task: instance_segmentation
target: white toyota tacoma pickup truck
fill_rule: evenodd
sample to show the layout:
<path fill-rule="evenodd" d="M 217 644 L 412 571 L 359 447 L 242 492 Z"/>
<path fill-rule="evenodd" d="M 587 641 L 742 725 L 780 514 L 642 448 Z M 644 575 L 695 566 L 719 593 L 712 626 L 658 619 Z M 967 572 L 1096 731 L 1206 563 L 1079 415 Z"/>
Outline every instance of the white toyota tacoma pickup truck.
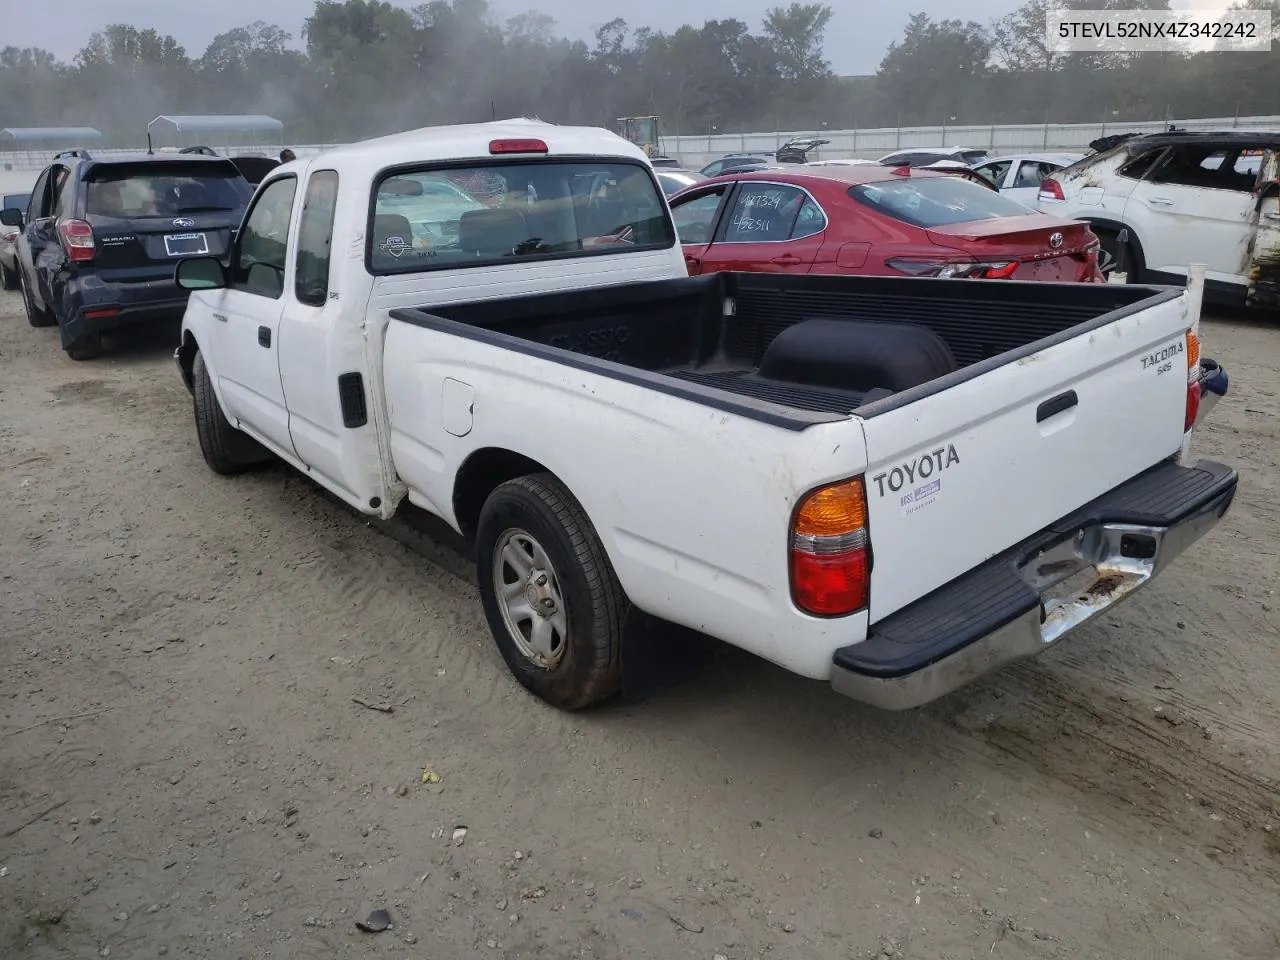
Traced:
<path fill-rule="evenodd" d="M 646 624 L 673 624 L 738 646 L 862 701 L 896 710 L 926 703 L 1008 662 L 1037 653 L 1141 587 L 1222 518 L 1237 488 L 1233 469 L 1186 455 L 1194 423 L 1225 392 L 1226 374 L 1198 353 L 1199 285 L 1183 290 L 1142 286 L 728 273 L 688 277 L 666 202 L 642 151 L 606 130 L 514 121 L 427 129 L 335 149 L 273 169 L 256 190 L 228 259 L 191 258 L 177 264 L 177 281 L 191 293 L 175 358 L 192 396 L 199 445 L 211 469 L 228 474 L 278 456 L 363 513 L 388 519 L 405 500 L 441 518 L 473 544 L 483 608 L 503 658 L 523 685 L 558 707 L 577 709 L 617 693 L 629 664 L 643 661 Z"/>

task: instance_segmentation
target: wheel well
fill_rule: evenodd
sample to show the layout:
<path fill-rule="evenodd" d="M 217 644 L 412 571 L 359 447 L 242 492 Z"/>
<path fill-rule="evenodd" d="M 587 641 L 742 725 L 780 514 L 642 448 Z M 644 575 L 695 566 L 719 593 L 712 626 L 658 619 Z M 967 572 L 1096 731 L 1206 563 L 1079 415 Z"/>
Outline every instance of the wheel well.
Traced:
<path fill-rule="evenodd" d="M 1136 255 L 1139 265 L 1145 265 L 1145 254 L 1141 240 L 1132 226 L 1123 222 L 1107 219 L 1084 216 L 1076 218 L 1085 221 L 1095 233 L 1101 231 L 1117 235 L 1122 231 L 1128 231 L 1128 243 Z"/>
<path fill-rule="evenodd" d="M 545 466 L 526 456 L 501 448 L 483 448 L 471 454 L 460 468 L 455 479 L 453 495 L 453 506 L 458 526 L 468 542 L 472 541 L 476 532 L 481 511 L 488 497 L 497 486 L 512 479 L 536 473 L 549 472 Z"/>
<path fill-rule="evenodd" d="M 177 358 L 183 381 L 189 392 L 194 392 L 193 368 L 195 356 L 198 350 L 198 345 L 191 332 L 185 331 L 177 353 Z"/>

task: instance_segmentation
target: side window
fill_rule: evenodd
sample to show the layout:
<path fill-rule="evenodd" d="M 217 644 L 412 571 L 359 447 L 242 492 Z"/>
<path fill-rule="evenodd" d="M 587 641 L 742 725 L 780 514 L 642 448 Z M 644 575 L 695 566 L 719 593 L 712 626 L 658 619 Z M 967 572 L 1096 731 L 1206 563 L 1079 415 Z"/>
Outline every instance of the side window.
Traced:
<path fill-rule="evenodd" d="M 308 182 L 299 227 L 297 258 L 295 268 L 295 297 L 299 302 L 314 306 L 323 306 L 328 298 L 332 238 L 338 188 L 338 173 L 331 170 L 322 170 L 312 174 Z"/>
<path fill-rule="evenodd" d="M 1192 187 L 1243 192 L 1250 192 L 1255 185 L 1256 174 L 1238 172 L 1236 167 L 1238 151 L 1188 146 L 1174 147 L 1158 168 L 1153 169 L 1149 177 L 1152 182 Z"/>
<path fill-rule="evenodd" d="M 746 183 L 734 202 L 724 242 L 753 242 L 784 241 L 792 238 L 792 231 L 801 209 L 808 199 L 807 194 L 795 187 L 782 184 Z"/>
<path fill-rule="evenodd" d="M 710 244 L 715 223 L 716 215 L 724 195 L 724 188 L 685 201 L 672 207 L 673 218 L 679 240 L 683 244 Z"/>
<path fill-rule="evenodd" d="M 790 239 L 800 239 L 815 235 L 825 230 L 827 223 L 826 216 L 816 202 L 810 198 L 806 198 L 800 208 Z"/>
<path fill-rule="evenodd" d="M 880 161 L 883 165 L 901 165 L 907 158 L 907 156 L 902 154 L 895 154 L 887 157 Z"/>
<path fill-rule="evenodd" d="M 986 164 L 980 167 L 976 168 L 976 172 L 987 181 L 998 188 L 1002 188 L 1012 161 L 1000 161 Z"/>
<path fill-rule="evenodd" d="M 283 292 L 288 230 L 296 188 L 296 177 L 284 176 L 270 182 L 258 196 L 246 219 L 238 237 L 232 273 L 232 285 L 246 292 L 278 299 Z"/>
<path fill-rule="evenodd" d="M 718 176 L 722 171 L 724 167 L 724 163 L 721 161 L 714 161 L 706 166 L 704 169 L 707 176 Z"/>
<path fill-rule="evenodd" d="M 1041 182 L 1053 169 L 1052 165 L 1034 161 L 1023 161 L 1018 169 L 1013 186 L 1038 188 Z"/>
<path fill-rule="evenodd" d="M 42 173 L 32 189 L 25 219 L 27 223 L 47 215 L 41 212 L 45 203 L 44 199 L 47 195 L 52 168 L 48 168 Z"/>
<path fill-rule="evenodd" d="M 1164 154 L 1164 148 L 1146 152 L 1124 163 L 1117 171 L 1118 175 L 1135 180 L 1144 178 L 1151 170 L 1155 164 Z"/>

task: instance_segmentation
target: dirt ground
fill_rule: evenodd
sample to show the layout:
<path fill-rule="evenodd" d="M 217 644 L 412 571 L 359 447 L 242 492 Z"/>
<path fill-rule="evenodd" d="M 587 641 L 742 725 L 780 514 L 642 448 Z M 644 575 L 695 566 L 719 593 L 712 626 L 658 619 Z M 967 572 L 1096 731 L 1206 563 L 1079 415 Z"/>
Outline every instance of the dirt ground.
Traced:
<path fill-rule="evenodd" d="M 1234 390 L 1196 441 L 1197 452 L 1237 465 L 1242 485 L 1229 519 L 1144 594 L 1042 657 L 913 714 L 879 713 L 726 647 L 700 677 L 648 702 L 565 716 L 530 698 L 508 674 L 487 633 L 467 561 L 406 525 L 373 526 L 282 466 L 227 480 L 205 469 L 167 335 L 123 342 L 101 360 L 75 364 L 59 350 L 56 331 L 29 328 L 15 294 L 0 296 L 0 953 L 3 958 L 572 958 L 1193 958 L 1280 957 L 1280 617 L 1277 585 L 1280 325 L 1246 318 L 1205 322 L 1206 351 L 1228 366 Z M 378 907 L 390 911 L 392 929 L 366 934 L 354 925 Z"/>

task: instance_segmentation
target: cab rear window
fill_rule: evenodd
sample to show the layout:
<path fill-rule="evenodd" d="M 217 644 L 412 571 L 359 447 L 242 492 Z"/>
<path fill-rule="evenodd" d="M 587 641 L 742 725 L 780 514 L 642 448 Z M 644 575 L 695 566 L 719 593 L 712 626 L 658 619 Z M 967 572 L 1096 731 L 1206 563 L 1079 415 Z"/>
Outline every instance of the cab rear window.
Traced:
<path fill-rule="evenodd" d="M 91 216 L 136 219 L 159 217 L 174 217 L 200 212 L 237 210 L 246 203 L 252 193 L 249 184 L 230 163 L 149 163 L 104 165 L 91 169 L 86 187 L 86 213 Z"/>
<path fill-rule="evenodd" d="M 395 172 L 376 184 L 370 231 L 369 266 L 374 274 L 414 272 L 497 264 L 511 261 L 580 256 L 629 250 L 670 248 L 676 237 L 662 195 L 651 171 L 641 163 L 541 160 Z"/>
<path fill-rule="evenodd" d="M 849 191 L 851 197 L 868 207 L 896 220 L 926 229 L 945 225 L 1006 217 L 1032 215 L 1034 211 L 989 189 L 956 176 L 949 175 L 874 182 L 852 186 Z"/>

